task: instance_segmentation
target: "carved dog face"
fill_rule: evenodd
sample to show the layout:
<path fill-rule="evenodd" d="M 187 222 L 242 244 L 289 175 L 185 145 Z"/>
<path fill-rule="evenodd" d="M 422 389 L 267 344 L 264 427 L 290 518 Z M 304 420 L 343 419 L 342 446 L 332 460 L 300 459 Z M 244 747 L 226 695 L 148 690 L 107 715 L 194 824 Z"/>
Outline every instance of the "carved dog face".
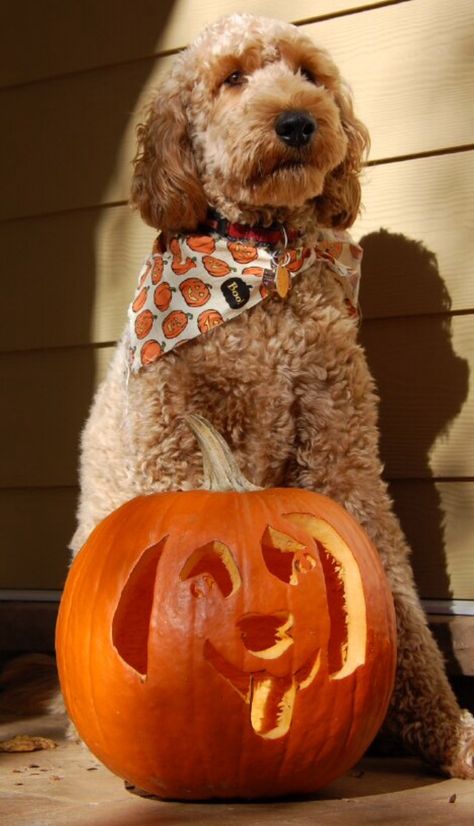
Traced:
<path fill-rule="evenodd" d="M 284 515 L 285 532 L 267 525 L 263 531 L 257 554 L 254 549 L 245 558 L 226 541 L 213 538 L 191 552 L 184 561 L 173 547 L 173 538 L 168 536 L 144 552 L 125 585 L 113 621 L 113 642 L 120 656 L 146 680 L 152 650 L 160 661 L 164 655 L 176 659 L 185 675 L 190 648 L 208 664 L 208 679 L 215 673 L 234 689 L 250 707 L 250 724 L 256 735 L 268 739 L 277 739 L 288 734 L 292 722 L 297 694 L 311 686 L 317 677 L 324 680 L 342 680 L 365 662 L 366 632 L 366 608 L 359 568 L 348 546 L 328 523 L 309 514 L 293 513 Z M 166 573 L 167 590 L 160 589 L 160 567 L 174 566 L 175 594 L 169 589 L 170 573 Z M 142 598 L 154 579 L 153 595 L 146 605 Z"/>

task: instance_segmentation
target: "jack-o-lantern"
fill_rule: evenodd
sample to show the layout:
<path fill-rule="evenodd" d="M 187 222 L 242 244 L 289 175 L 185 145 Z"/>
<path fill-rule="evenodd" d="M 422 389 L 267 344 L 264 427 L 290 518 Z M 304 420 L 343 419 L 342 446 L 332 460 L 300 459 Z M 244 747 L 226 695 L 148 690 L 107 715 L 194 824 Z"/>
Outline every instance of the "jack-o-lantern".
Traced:
<path fill-rule="evenodd" d="M 198 491 L 159 493 L 134 499 L 115 511 L 96 528 L 71 567 L 61 604 L 57 628 L 58 667 L 66 706 L 80 734 L 93 752 L 113 771 L 143 789 L 165 798 L 192 799 L 271 796 L 315 791 L 351 767 L 367 748 L 383 720 L 392 690 L 395 666 L 395 623 L 391 596 L 375 549 L 358 523 L 334 501 L 306 490 L 254 488 L 241 474 L 225 442 L 199 416 L 189 421 L 201 444 L 206 474 L 205 488 Z"/>
<path fill-rule="evenodd" d="M 189 247 L 194 251 L 202 253 L 207 253 L 209 254 L 214 252 L 216 247 L 215 240 L 210 236 L 188 236 L 186 242 Z"/>
<path fill-rule="evenodd" d="M 164 320 L 162 324 L 162 328 L 165 336 L 168 338 L 175 338 L 183 332 L 187 325 L 191 315 L 187 314 L 180 310 L 174 310 Z"/>
<path fill-rule="evenodd" d="M 165 311 L 169 306 L 171 302 L 172 298 L 172 293 L 175 288 L 171 288 L 169 282 L 162 282 L 154 291 L 154 303 L 157 308 L 161 311 Z"/>
<path fill-rule="evenodd" d="M 235 261 L 242 263 L 248 263 L 254 260 L 258 257 L 258 251 L 254 246 L 237 241 L 238 242 L 228 242 L 227 247 Z"/>
<path fill-rule="evenodd" d="M 224 261 L 218 258 L 208 255 L 204 255 L 202 258 L 202 262 L 205 268 L 209 274 L 215 277 L 222 277 L 230 273 L 234 268 L 230 266 Z"/>
<path fill-rule="evenodd" d="M 210 287 L 198 278 L 187 278 L 180 284 L 179 288 L 185 301 L 189 306 L 196 307 L 202 306 L 209 301 L 211 294 Z"/>
<path fill-rule="evenodd" d="M 209 331 L 215 327 L 221 325 L 224 320 L 221 314 L 217 310 L 213 309 L 203 311 L 198 318 L 198 327 L 201 333 L 204 333 Z"/>

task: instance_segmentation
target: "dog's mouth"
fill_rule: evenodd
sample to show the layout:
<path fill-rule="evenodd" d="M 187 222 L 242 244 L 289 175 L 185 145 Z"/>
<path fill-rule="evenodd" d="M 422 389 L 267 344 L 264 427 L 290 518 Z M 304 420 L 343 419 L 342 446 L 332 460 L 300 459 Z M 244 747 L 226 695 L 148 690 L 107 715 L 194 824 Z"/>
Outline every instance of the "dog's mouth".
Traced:
<path fill-rule="evenodd" d="M 320 667 L 320 650 L 316 649 L 303 665 L 296 673 L 278 677 L 265 670 L 253 672 L 245 672 L 235 666 L 219 653 L 208 639 L 204 645 L 204 657 L 212 665 L 216 672 L 232 686 L 246 704 L 250 705 L 250 721 L 255 734 L 266 739 L 277 739 L 286 735 L 289 731 L 292 720 L 297 692 L 310 686 L 315 679 Z"/>
<path fill-rule="evenodd" d="M 295 171 L 307 166 L 307 161 L 303 159 L 295 159 L 293 160 L 286 160 L 281 162 L 276 165 L 272 171 L 272 173 L 277 173 L 284 170 L 290 171 Z"/>
<path fill-rule="evenodd" d="M 290 159 L 286 158 L 273 160 L 265 164 L 260 163 L 248 180 L 247 185 L 251 187 L 268 186 L 270 181 L 274 181 L 275 185 L 277 184 L 279 179 L 290 179 L 293 175 L 296 178 L 304 173 L 311 165 L 307 158 L 300 157 Z"/>

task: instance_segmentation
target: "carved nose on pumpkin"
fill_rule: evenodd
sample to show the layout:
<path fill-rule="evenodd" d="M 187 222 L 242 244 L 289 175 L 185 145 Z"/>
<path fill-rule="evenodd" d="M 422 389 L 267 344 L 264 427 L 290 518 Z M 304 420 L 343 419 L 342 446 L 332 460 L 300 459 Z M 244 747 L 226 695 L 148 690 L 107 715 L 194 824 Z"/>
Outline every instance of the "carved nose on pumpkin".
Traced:
<path fill-rule="evenodd" d="M 293 616 L 286 612 L 279 612 L 274 614 L 248 614 L 238 621 L 237 626 L 240 631 L 243 643 L 249 652 L 264 659 L 275 659 L 282 655 L 294 643 L 290 633 L 294 620 Z"/>

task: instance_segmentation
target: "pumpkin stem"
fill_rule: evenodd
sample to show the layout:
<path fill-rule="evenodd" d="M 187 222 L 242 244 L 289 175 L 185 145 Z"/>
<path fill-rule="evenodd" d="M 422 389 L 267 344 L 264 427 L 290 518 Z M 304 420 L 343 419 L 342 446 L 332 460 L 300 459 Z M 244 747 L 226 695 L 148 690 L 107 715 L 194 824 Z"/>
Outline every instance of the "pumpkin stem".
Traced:
<path fill-rule="evenodd" d="M 263 489 L 251 483 L 242 473 L 228 445 L 224 439 L 206 419 L 196 414 L 189 414 L 184 417 L 187 424 L 197 439 L 202 453 L 204 477 L 203 489 L 215 492 L 231 491 L 248 492 L 261 490 Z"/>

